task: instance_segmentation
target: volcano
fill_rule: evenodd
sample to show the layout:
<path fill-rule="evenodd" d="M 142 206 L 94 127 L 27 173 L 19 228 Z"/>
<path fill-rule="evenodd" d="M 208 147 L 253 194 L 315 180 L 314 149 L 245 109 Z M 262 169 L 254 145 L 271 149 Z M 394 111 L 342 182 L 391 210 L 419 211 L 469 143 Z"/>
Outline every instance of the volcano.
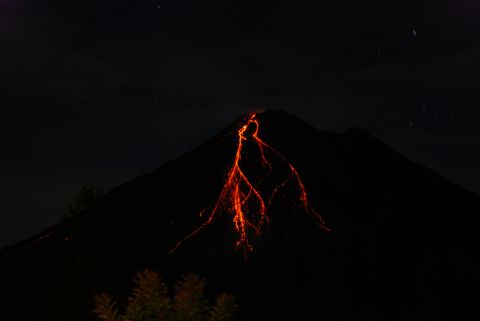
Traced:
<path fill-rule="evenodd" d="M 88 210 L 37 235 L 0 251 L 0 309 L 3 320 L 65 321 L 95 320 L 92 312 L 94 294 L 104 291 L 120 296 L 125 295 L 135 272 L 146 267 L 155 269 L 168 280 L 174 280 L 184 273 L 193 272 L 207 278 L 210 291 L 227 291 L 236 295 L 240 307 L 238 320 L 382 320 L 449 320 L 480 319 L 477 308 L 480 268 L 477 246 L 479 239 L 477 228 L 480 198 L 426 169 L 408 160 L 363 130 L 351 129 L 341 134 L 321 131 L 285 112 L 267 112 L 240 118 L 203 145 L 154 171 L 110 191 Z M 255 143 L 255 135 L 266 145 Z"/>

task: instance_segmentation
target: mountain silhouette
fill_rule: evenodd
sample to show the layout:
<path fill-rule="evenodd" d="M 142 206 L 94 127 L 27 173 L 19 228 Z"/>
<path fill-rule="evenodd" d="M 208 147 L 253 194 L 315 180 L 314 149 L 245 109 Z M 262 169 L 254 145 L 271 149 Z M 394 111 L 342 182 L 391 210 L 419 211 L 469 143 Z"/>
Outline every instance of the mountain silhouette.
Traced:
<path fill-rule="evenodd" d="M 93 296 L 104 291 L 120 296 L 126 295 L 135 272 L 146 267 L 155 269 L 168 280 L 175 280 L 183 273 L 192 272 L 208 278 L 209 292 L 227 291 L 236 294 L 240 307 L 238 320 L 389 320 L 447 320 L 478 319 L 479 257 L 477 247 L 479 237 L 477 231 L 480 200 L 477 196 L 451 183 L 427 169 L 408 160 L 373 137 L 366 130 L 352 129 L 340 134 L 321 131 L 285 112 L 265 112 L 256 116 L 260 124 L 259 135 L 294 165 L 303 179 L 311 204 L 322 216 L 331 231 L 327 232 L 319 228 L 295 201 L 289 201 L 292 191 L 288 188 L 269 211 L 270 221 L 262 234 L 252 240 L 253 249 L 246 259 L 235 246 L 236 236 L 230 214 L 223 213 L 213 222 L 169 254 L 174 245 L 206 220 L 197 213 L 214 205 L 222 188 L 237 147 L 237 132 L 246 119 L 242 117 L 203 145 L 150 173 L 114 189 L 105 195 L 90 209 L 27 240 L 0 250 L 0 310 L 4 320 L 65 321 L 92 320 Z M 243 158 L 258 156 L 252 147 L 246 146 Z M 254 165 L 245 164 L 249 173 L 255 173 Z M 282 175 L 279 170 L 270 175 Z"/>

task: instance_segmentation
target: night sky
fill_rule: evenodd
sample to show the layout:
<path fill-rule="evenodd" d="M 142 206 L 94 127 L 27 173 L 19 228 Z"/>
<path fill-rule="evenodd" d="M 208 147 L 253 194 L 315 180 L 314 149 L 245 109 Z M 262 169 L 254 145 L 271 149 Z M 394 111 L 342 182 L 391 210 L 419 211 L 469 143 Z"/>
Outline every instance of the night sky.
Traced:
<path fill-rule="evenodd" d="M 54 0 L 0 0 L 0 188 L 0 246 L 16 242 L 57 222 L 76 192 L 85 184 L 109 189 L 149 171 L 203 142 L 241 114 L 252 111 L 284 109 L 324 130 L 342 131 L 352 126 L 362 127 L 418 163 L 425 165 L 467 189 L 480 193 L 480 2 L 474 0 L 400 1 L 308 1 L 148 0 L 92 0 L 76 1 Z"/>

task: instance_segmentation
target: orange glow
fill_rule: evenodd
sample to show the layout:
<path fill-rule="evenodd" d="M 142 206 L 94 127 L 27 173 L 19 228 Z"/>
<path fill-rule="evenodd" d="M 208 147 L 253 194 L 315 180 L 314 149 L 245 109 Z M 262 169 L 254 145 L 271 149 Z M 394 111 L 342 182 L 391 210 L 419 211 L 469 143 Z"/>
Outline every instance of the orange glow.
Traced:
<path fill-rule="evenodd" d="M 53 232 L 49 232 L 49 233 L 42 235 L 38 237 L 34 240 L 24 246 L 24 248 L 29 248 L 35 245 L 40 242 L 45 240 L 52 236 L 55 233 Z"/>
<path fill-rule="evenodd" d="M 205 222 L 177 243 L 170 253 L 174 252 L 183 242 L 195 235 L 211 223 L 219 214 L 224 212 L 232 215 L 234 227 L 239 236 L 236 245 L 238 249 L 242 249 L 245 257 L 248 252 L 254 250 L 249 237 L 260 235 L 265 224 L 269 222 L 268 209 L 277 193 L 293 181 L 298 190 L 298 198 L 301 206 L 320 228 L 326 231 L 330 231 L 320 214 L 311 207 L 305 187 L 297 170 L 283 155 L 259 137 L 259 131 L 260 125 L 255 113 L 252 113 L 246 120 L 245 124 L 238 130 L 238 139 L 237 148 L 232 166 L 229 171 L 222 190 L 217 201 Z M 260 161 L 263 168 L 267 168 L 267 173 L 260 181 L 264 180 L 269 174 L 272 168 L 272 164 L 266 157 L 267 151 L 287 166 L 290 172 L 287 178 L 273 189 L 268 198 L 264 198 L 261 193 L 254 185 L 242 169 L 240 162 L 244 145 L 250 139 L 257 147 L 260 154 Z M 252 133 L 248 135 L 248 129 L 253 129 Z M 201 217 L 206 210 L 204 210 L 200 213 Z"/>

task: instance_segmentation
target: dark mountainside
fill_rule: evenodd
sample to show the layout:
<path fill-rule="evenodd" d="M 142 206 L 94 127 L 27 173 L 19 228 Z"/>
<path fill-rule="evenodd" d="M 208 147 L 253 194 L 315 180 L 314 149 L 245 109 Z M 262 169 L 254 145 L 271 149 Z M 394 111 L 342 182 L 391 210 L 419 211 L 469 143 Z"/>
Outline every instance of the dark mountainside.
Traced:
<path fill-rule="evenodd" d="M 125 295 L 135 272 L 146 267 L 156 269 L 169 281 L 188 271 L 207 277 L 210 292 L 228 291 L 236 295 L 240 306 L 238 320 L 386 320 L 479 320 L 478 303 L 479 268 L 477 223 L 480 206 L 479 198 L 426 169 L 407 160 L 362 130 L 352 129 L 343 134 L 322 132 L 284 112 L 267 112 L 259 115 L 261 138 L 285 155 L 300 172 L 313 205 L 323 216 L 332 232 L 325 233 L 301 210 L 289 203 L 272 208 L 270 228 L 254 243 L 254 250 L 244 262 L 241 252 L 234 250 L 234 232 L 227 214 L 169 255 L 174 244 L 201 223 L 198 213 L 215 202 L 222 187 L 225 173 L 229 168 L 235 151 L 237 130 L 241 124 L 237 121 L 204 145 L 146 175 L 113 190 L 102 198 L 95 207 L 30 239 L 0 251 L 0 308 L 2 320 L 63 321 L 92 320 L 93 296 L 102 290 L 120 296 Z"/>

